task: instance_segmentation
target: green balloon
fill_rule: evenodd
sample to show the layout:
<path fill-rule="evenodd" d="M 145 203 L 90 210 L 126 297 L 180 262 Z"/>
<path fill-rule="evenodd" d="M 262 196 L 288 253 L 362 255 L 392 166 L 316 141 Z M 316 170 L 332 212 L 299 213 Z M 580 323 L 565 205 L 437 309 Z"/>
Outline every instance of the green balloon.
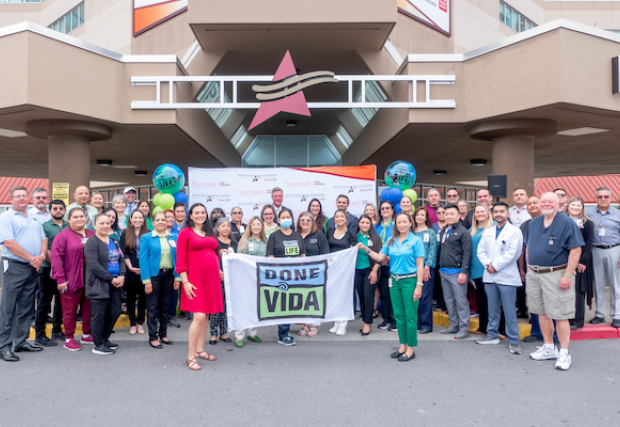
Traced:
<path fill-rule="evenodd" d="M 161 207 L 159 206 L 155 206 L 157 207 L 153 208 L 152 212 L 152 216 L 153 216 L 157 213 L 159 212 L 163 212 L 165 210 Z"/>
<path fill-rule="evenodd" d="M 412 204 L 416 202 L 418 196 L 416 191 L 412 189 L 406 189 L 405 191 L 404 189 L 402 193 L 404 197 L 405 196 L 409 197 L 411 200 Z M 413 208 L 412 206 L 412 210 L 415 210 L 414 206 Z"/>
<path fill-rule="evenodd" d="M 160 205 L 160 201 L 161 197 L 164 193 L 159 192 L 153 196 L 152 202 L 154 206 L 158 206 Z"/>
<path fill-rule="evenodd" d="M 159 203 L 158 206 L 162 208 L 164 210 L 168 209 L 172 209 L 175 203 L 175 200 L 173 194 L 163 193 L 159 199 Z"/>

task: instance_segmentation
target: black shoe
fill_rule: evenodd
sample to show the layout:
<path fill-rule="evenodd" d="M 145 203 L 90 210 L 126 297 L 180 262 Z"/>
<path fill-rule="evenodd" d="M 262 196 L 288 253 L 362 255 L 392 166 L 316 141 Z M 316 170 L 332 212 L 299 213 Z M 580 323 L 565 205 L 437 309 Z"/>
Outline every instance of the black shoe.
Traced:
<path fill-rule="evenodd" d="M 620 328 L 620 319 L 616 319 L 612 320 L 611 326 L 615 328 Z"/>
<path fill-rule="evenodd" d="M 393 352 L 390 356 L 391 358 L 396 359 L 400 357 L 400 356 L 405 354 L 406 353 L 401 353 L 398 351 Z"/>
<path fill-rule="evenodd" d="M 378 328 L 384 330 L 388 329 L 389 325 L 389 323 L 388 322 L 384 320 L 381 324 L 378 325 Z"/>
<path fill-rule="evenodd" d="M 171 318 L 168 323 L 168 326 L 176 328 L 180 328 L 182 326 L 173 318 Z"/>
<path fill-rule="evenodd" d="M 188 312 L 183 312 L 180 317 L 185 319 L 188 320 L 192 320 L 192 313 Z"/>
<path fill-rule="evenodd" d="M 160 341 L 162 344 L 169 345 L 173 345 L 173 341 L 169 339 L 167 340 L 169 341 L 165 341 L 162 339 L 167 337 L 160 337 Z"/>
<path fill-rule="evenodd" d="M 217 343 L 217 339 L 215 340 L 211 340 L 210 338 L 209 343 L 211 345 L 216 345 Z"/>
<path fill-rule="evenodd" d="M 595 317 L 588 322 L 591 324 L 599 324 L 604 323 L 604 319 L 599 317 Z"/>
<path fill-rule="evenodd" d="M 579 330 L 583 328 L 584 326 L 582 325 L 572 324 L 570 327 L 571 330 Z"/>
<path fill-rule="evenodd" d="M 411 360 L 415 358 L 415 353 L 411 353 L 413 354 L 409 357 L 404 353 L 400 355 L 397 360 L 400 362 L 406 362 Z"/>
<path fill-rule="evenodd" d="M 43 348 L 42 347 L 34 346 L 28 343 L 26 343 L 22 346 L 14 349 L 14 353 L 25 352 L 38 352 L 43 350 Z"/>
<path fill-rule="evenodd" d="M 34 341 L 36 345 L 43 347 L 50 347 L 57 346 L 57 342 L 54 340 L 49 339 L 47 336 L 42 336 L 44 337 L 36 338 L 35 341 Z"/>
<path fill-rule="evenodd" d="M 53 332 L 52 334 L 52 338 L 56 340 L 63 340 L 63 342 L 66 338 L 66 335 L 62 332 Z"/>
<path fill-rule="evenodd" d="M 151 340 L 150 342 L 149 340 L 149 345 L 154 348 L 157 349 L 163 349 L 163 345 L 162 347 L 161 343 L 157 345 L 152 344 Z"/>
<path fill-rule="evenodd" d="M 0 359 L 1 359 L 8 362 L 15 362 L 20 360 L 18 356 L 15 355 L 12 351 L 8 350 L 7 351 L 1 352 L 0 353 Z"/>
<path fill-rule="evenodd" d="M 46 323 L 48 324 L 52 324 L 53 322 L 53 318 L 51 316 L 47 316 Z"/>
<path fill-rule="evenodd" d="M 529 316 L 527 312 L 518 312 L 517 315 L 518 318 L 527 319 L 529 318 Z"/>
<path fill-rule="evenodd" d="M 544 341 L 540 338 L 533 336 L 534 335 L 531 335 L 524 337 L 523 341 L 527 343 L 532 343 L 540 342 Z"/>
<path fill-rule="evenodd" d="M 365 336 L 369 335 L 369 332 L 367 332 L 359 331 L 361 332 L 361 336 Z"/>
<path fill-rule="evenodd" d="M 221 337 L 219 338 L 221 342 L 222 341 L 228 343 L 232 343 L 232 340 L 229 338 L 228 337 L 224 338 Z"/>
<path fill-rule="evenodd" d="M 392 332 L 397 332 L 398 330 L 396 325 L 395 324 L 391 324 L 389 328 L 387 329 Z"/>
<path fill-rule="evenodd" d="M 97 346 L 92 349 L 92 353 L 99 355 L 111 355 L 115 353 L 115 350 L 105 345 L 99 345 L 101 346 Z"/>
<path fill-rule="evenodd" d="M 419 333 L 422 334 L 426 334 L 431 333 L 431 330 L 424 328 L 420 330 Z"/>
<path fill-rule="evenodd" d="M 108 341 L 107 342 L 103 344 L 105 346 L 113 350 L 114 350 L 118 349 L 119 345 L 115 343 Z"/>

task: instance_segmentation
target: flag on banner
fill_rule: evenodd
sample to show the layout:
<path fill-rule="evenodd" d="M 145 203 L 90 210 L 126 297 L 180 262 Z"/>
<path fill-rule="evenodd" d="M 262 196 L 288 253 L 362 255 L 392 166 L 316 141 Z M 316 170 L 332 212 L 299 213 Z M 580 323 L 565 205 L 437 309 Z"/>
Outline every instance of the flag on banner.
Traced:
<path fill-rule="evenodd" d="M 223 262 L 228 322 L 229 329 L 234 330 L 282 324 L 303 323 L 311 319 L 318 319 L 322 322 L 354 319 L 353 301 L 355 265 L 358 249 L 351 248 L 337 253 L 301 258 L 272 258 L 235 254 L 224 255 Z"/>

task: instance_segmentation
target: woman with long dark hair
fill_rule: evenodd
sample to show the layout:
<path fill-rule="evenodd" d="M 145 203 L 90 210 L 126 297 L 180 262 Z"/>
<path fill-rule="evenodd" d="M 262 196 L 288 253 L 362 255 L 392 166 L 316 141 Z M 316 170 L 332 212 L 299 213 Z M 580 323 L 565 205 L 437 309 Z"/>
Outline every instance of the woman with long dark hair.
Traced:
<path fill-rule="evenodd" d="M 431 222 L 428 211 L 423 207 L 418 207 L 414 212 L 413 216 L 414 224 L 414 235 L 422 241 L 425 251 L 423 277 L 424 285 L 422 295 L 419 302 L 418 309 L 418 325 L 420 334 L 424 334 L 432 332 L 433 322 L 433 296 L 434 272 L 436 265 L 437 245 L 437 238 Z"/>
<path fill-rule="evenodd" d="M 309 211 L 317 225 L 318 230 L 320 230 L 324 233 L 328 232 L 327 231 L 327 226 L 329 219 L 324 213 L 322 209 L 322 205 L 318 198 L 314 198 L 309 202 L 307 213 Z"/>
<path fill-rule="evenodd" d="M 378 287 L 380 296 L 381 310 L 383 321 L 378 327 L 380 329 L 393 331 L 397 331 L 389 290 L 390 267 L 386 258 L 381 264 L 379 283 Z M 381 240 L 382 246 L 385 246 L 386 242 L 392 235 L 394 224 L 395 207 L 390 201 L 382 201 L 380 205 L 380 222 L 375 225 L 375 229 Z"/>
<path fill-rule="evenodd" d="M 359 298 L 362 316 L 364 324 L 360 332 L 364 336 L 369 334 L 373 318 L 373 309 L 380 264 L 373 259 L 369 258 L 367 253 L 360 249 L 357 256 L 354 284 Z M 365 246 L 379 252 L 382 247 L 381 240 L 374 227 L 372 218 L 364 213 L 358 220 L 358 225 L 357 242 L 361 243 Z M 355 305 L 355 294 L 353 300 Z"/>
<path fill-rule="evenodd" d="M 187 226 L 180 231 L 177 242 L 177 254 L 176 271 L 181 276 L 183 289 L 181 296 L 181 310 L 194 313 L 192 322 L 189 329 L 187 365 L 191 370 L 201 370 L 196 358 L 200 358 L 209 361 L 215 361 L 216 357 L 204 351 L 204 347 L 208 326 L 208 314 L 223 312 L 223 299 L 217 250 L 218 242 L 215 236 L 204 205 L 197 203 L 192 205 L 188 213 Z"/>
<path fill-rule="evenodd" d="M 146 304 L 146 296 L 143 283 L 140 277 L 141 272 L 139 263 L 140 253 L 140 237 L 148 232 L 143 211 L 135 208 L 129 216 L 127 229 L 121 233 L 120 246 L 125 255 L 124 262 L 127 267 L 125 285 L 127 312 L 130 322 L 129 334 L 133 335 L 137 333 L 144 334 L 145 332 L 143 325 L 145 320 Z M 136 311 L 136 301 L 137 303 L 137 314 Z"/>
<path fill-rule="evenodd" d="M 153 228 L 153 225 L 150 216 L 151 208 L 150 203 L 146 200 L 139 200 L 137 203 L 137 208 L 143 212 L 144 214 L 147 228 L 150 232 Z"/>
<path fill-rule="evenodd" d="M 121 240 L 120 239 L 120 231 L 118 227 L 118 219 L 116 210 L 110 207 L 108 208 L 104 208 L 101 213 L 107 215 L 111 222 L 111 226 L 109 229 L 109 236 L 113 238 L 117 241 Z M 94 221 L 91 227 L 94 231 Z"/>

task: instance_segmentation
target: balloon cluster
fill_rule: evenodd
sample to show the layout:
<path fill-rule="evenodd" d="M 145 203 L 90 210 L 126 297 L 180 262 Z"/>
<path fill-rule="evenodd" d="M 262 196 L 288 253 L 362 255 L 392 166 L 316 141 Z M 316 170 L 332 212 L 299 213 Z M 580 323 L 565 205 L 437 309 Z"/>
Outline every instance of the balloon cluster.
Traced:
<path fill-rule="evenodd" d="M 400 213 L 400 202 L 403 197 L 409 197 L 413 205 L 417 199 L 417 194 L 415 190 L 411 189 L 416 179 L 416 173 L 415 169 L 410 163 L 403 161 L 396 161 L 389 165 L 385 172 L 384 177 L 385 181 L 389 188 L 383 190 L 380 196 L 382 201 L 388 201 L 394 204 L 396 213 Z M 412 211 L 415 209 L 412 205 Z"/>
<path fill-rule="evenodd" d="M 175 203 L 182 202 L 187 205 L 188 201 L 187 195 L 181 191 L 185 183 L 185 177 L 181 169 L 174 165 L 170 164 L 163 164 L 158 167 L 153 174 L 153 180 L 154 186 L 160 191 L 154 196 L 152 201 L 155 207 L 152 212 L 153 215 L 164 210 L 173 208 Z"/>

